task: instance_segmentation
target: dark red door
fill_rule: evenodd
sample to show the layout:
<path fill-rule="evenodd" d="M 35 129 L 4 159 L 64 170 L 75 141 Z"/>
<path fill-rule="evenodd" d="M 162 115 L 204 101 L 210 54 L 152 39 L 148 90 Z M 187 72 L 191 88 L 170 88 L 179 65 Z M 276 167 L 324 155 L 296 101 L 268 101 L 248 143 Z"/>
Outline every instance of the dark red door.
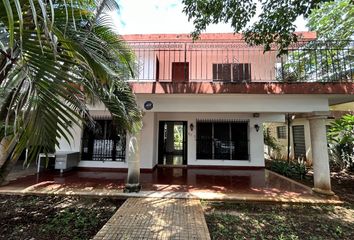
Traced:
<path fill-rule="evenodd" d="M 172 62 L 172 81 L 180 82 L 183 81 L 189 81 L 189 63 L 187 62 Z"/>

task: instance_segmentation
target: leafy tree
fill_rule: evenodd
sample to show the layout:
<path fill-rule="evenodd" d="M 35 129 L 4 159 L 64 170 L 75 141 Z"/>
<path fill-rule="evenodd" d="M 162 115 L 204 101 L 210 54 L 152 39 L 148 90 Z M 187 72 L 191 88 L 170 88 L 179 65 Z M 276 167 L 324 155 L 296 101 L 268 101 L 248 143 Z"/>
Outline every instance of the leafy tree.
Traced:
<path fill-rule="evenodd" d="M 141 113 L 136 104 L 134 95 L 124 80 L 134 74 L 134 55 L 125 43 L 111 29 L 112 24 L 106 14 L 107 10 L 114 10 L 119 7 L 114 0 L 74 0 L 70 1 L 38 0 L 2 0 L 0 4 L 0 157 L 0 183 L 2 182 L 25 148 L 29 148 L 29 159 L 35 159 L 39 152 L 49 153 L 58 144 L 58 140 L 63 137 L 69 142 L 73 135 L 72 127 L 76 125 L 81 126 L 83 121 L 87 124 L 94 124 L 86 104 L 101 101 L 111 113 L 115 125 L 132 132 L 140 127 Z"/>
<path fill-rule="evenodd" d="M 319 8 L 312 11 L 308 18 L 309 21 L 307 25 L 311 31 L 317 31 L 318 41 L 309 42 L 301 47 L 289 50 L 286 56 L 287 61 L 283 67 L 283 73 L 279 80 L 282 81 L 306 81 L 314 79 L 318 81 L 345 81 L 353 79 L 354 65 L 353 50 L 354 24 L 354 10 L 353 5 L 350 0 L 340 0 L 321 4 Z"/>
<path fill-rule="evenodd" d="M 235 32 L 244 32 L 246 42 L 253 45 L 263 45 L 266 50 L 270 50 L 271 44 L 276 43 L 281 53 L 291 43 L 297 41 L 297 37 L 294 33 L 296 27 L 294 23 L 297 17 L 303 15 L 306 19 L 311 13 L 315 9 L 323 2 L 328 2 L 328 0 L 299 0 L 295 1 L 281 0 L 266 0 L 258 1 L 261 5 L 261 12 L 257 21 L 253 24 L 249 24 L 251 19 L 256 16 L 257 1 L 249 0 L 241 0 L 243 1 L 233 0 L 228 1 L 220 0 L 183 0 L 184 8 L 184 12 L 188 17 L 188 19 L 193 21 L 195 28 L 192 34 L 195 39 L 209 24 L 226 23 L 230 23 Z"/>
<path fill-rule="evenodd" d="M 317 39 L 326 41 L 331 40 L 341 40 L 344 48 L 348 43 L 345 41 L 353 40 L 354 34 L 354 8 L 352 0 L 338 0 L 336 1 L 326 2 L 320 5 L 320 7 L 312 11 L 308 18 L 308 26 L 310 31 L 317 31 Z"/>

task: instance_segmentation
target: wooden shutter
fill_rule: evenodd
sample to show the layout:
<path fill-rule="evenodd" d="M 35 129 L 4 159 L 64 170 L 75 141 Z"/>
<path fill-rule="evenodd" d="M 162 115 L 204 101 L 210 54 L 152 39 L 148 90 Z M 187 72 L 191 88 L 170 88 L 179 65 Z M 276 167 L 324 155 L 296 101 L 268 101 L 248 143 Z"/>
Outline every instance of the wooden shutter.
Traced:
<path fill-rule="evenodd" d="M 247 82 L 251 80 L 251 72 L 250 67 L 251 69 L 251 64 L 247 63 L 236 63 L 238 64 L 233 64 L 233 69 L 232 67 L 233 75 L 233 81 L 236 82 L 240 82 L 247 81 Z"/>
<path fill-rule="evenodd" d="M 247 63 L 245 63 L 244 66 L 244 71 L 245 69 L 244 74 L 244 80 L 248 82 L 251 81 L 251 64 Z"/>
<path fill-rule="evenodd" d="M 225 81 L 231 81 L 231 64 L 222 64 L 222 80 Z"/>
<path fill-rule="evenodd" d="M 213 69 L 213 80 L 215 81 L 219 80 L 218 77 L 218 65 L 220 64 L 214 64 L 212 65 Z"/>

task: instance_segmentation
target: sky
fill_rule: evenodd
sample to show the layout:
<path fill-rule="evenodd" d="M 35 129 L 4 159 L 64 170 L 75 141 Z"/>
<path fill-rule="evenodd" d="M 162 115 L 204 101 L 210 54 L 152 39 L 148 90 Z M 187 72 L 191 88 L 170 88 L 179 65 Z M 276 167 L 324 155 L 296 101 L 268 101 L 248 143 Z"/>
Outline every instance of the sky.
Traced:
<path fill-rule="evenodd" d="M 182 12 L 183 8 L 182 0 L 118 0 L 120 8 L 120 12 L 111 12 L 110 14 L 115 25 L 116 31 L 120 34 L 137 34 L 160 33 L 190 33 L 193 29 L 193 24 L 189 22 L 187 16 Z M 212 25 L 207 28 L 206 32 L 212 33 L 233 32 L 232 28 L 227 24 L 220 24 L 216 25 Z M 297 31 L 306 31 L 305 22 L 301 17 L 296 21 Z"/>

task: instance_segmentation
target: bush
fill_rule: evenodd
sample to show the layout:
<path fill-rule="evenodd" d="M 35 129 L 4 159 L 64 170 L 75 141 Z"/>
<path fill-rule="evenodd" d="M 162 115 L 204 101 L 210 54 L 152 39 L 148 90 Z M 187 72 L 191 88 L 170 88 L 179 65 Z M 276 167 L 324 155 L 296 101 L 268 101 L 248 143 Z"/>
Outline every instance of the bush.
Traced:
<path fill-rule="evenodd" d="M 270 132 L 269 127 L 264 127 L 263 130 L 264 140 L 264 144 L 270 148 L 271 150 L 275 151 L 277 155 L 279 155 L 281 150 L 281 145 L 277 142 L 276 138 L 272 136 Z"/>
<path fill-rule="evenodd" d="M 271 170 L 280 174 L 287 177 L 295 179 L 304 179 L 308 171 L 307 167 L 303 161 L 290 161 L 290 162 L 283 160 L 271 160 L 269 166 L 270 170 Z"/>
<path fill-rule="evenodd" d="M 347 169 L 353 171 L 354 169 L 354 115 L 347 114 L 338 119 L 331 123 L 328 134 L 329 140 L 329 150 L 330 164 L 332 168 L 338 168 L 334 170 L 338 170 Z"/>

